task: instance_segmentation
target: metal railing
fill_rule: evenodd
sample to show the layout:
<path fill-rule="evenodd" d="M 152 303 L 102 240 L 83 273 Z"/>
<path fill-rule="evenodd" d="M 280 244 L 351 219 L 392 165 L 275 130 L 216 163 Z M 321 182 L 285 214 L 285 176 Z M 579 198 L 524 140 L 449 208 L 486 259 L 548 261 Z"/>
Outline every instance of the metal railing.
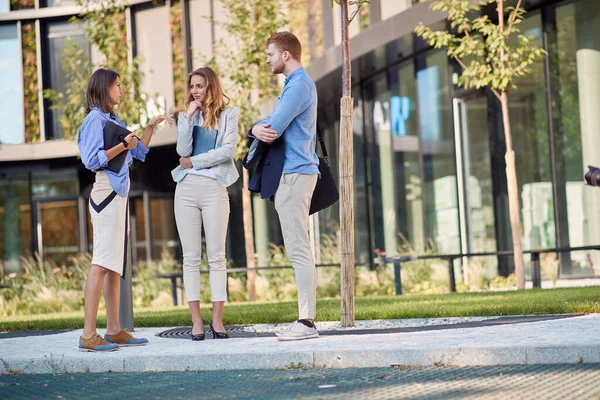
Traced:
<path fill-rule="evenodd" d="M 388 257 L 378 257 L 373 261 L 377 264 L 394 264 L 395 287 L 397 296 L 402 294 L 401 270 L 401 264 L 407 262 L 428 259 L 442 259 L 447 261 L 449 272 L 449 286 L 451 292 L 456 292 L 456 283 L 454 269 L 454 260 L 467 257 L 496 256 L 510 256 L 514 255 L 514 251 L 499 251 L 495 252 L 467 253 L 450 254 L 428 255 L 400 255 Z M 588 246 L 546 249 L 548 248 L 523 251 L 524 254 L 531 254 L 531 259 L 532 283 L 534 288 L 541 288 L 541 277 L 540 254 L 547 253 L 560 253 L 590 250 L 600 250 L 600 245 Z"/>
<path fill-rule="evenodd" d="M 176 272 L 156 275 L 157 278 L 171 279 L 171 289 L 173 301 L 173 305 L 178 305 L 178 295 L 177 291 L 180 286 L 177 281 L 183 279 L 183 271 L 178 271 Z M 290 269 L 293 267 L 290 265 L 286 265 L 284 266 L 277 266 L 257 267 L 253 268 L 241 267 L 227 268 L 226 273 L 235 273 L 251 271 L 267 270 L 284 269 Z M 328 267 L 338 267 L 341 265 L 338 263 L 331 264 L 317 264 L 316 266 L 317 268 Z M 205 269 L 201 269 L 200 272 L 202 274 L 206 274 L 211 271 Z"/>

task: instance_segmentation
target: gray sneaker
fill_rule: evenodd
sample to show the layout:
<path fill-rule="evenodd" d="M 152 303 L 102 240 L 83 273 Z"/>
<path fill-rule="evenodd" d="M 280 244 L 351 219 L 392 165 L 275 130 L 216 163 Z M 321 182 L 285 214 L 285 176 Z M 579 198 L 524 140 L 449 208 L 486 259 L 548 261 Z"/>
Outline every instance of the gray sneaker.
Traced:
<path fill-rule="evenodd" d="M 275 332 L 279 341 L 292 341 L 310 339 L 319 337 L 318 330 L 317 332 L 316 326 L 309 327 L 298 321 L 294 321 L 289 328 L 284 331 Z"/>

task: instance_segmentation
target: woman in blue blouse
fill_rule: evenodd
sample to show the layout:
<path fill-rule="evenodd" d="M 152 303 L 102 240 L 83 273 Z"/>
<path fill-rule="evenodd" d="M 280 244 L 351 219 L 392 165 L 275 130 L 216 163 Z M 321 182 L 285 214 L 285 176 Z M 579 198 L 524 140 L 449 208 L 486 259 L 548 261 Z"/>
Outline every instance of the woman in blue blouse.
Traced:
<path fill-rule="evenodd" d="M 122 346 L 145 345 L 148 341 L 144 338 L 135 338 L 126 330 L 121 329 L 119 320 L 120 278 L 124 273 L 129 226 L 128 220 L 129 167 L 135 158 L 144 162 L 155 126 L 164 121 L 173 122 L 170 118 L 163 116 L 154 117 L 146 127 L 140 139 L 133 132 L 126 136 L 123 142 L 109 149 L 104 149 L 104 128 L 109 121 L 124 128 L 125 124 L 116 117 L 114 109 L 120 102 L 123 93 L 118 72 L 106 69 L 98 69 L 92 75 L 88 84 L 86 95 L 86 115 L 78 134 L 78 144 L 83 164 L 88 169 L 96 173 L 93 187 L 90 197 L 90 211 L 93 229 L 93 256 L 91 268 L 85 284 L 84 325 L 83 333 L 79 340 L 79 351 L 113 351 Z M 104 289 L 107 325 L 106 333 L 103 339 L 96 331 L 96 319 L 102 289 Z M 107 169 L 109 161 L 128 149 L 125 161 L 117 173 Z"/>
<path fill-rule="evenodd" d="M 183 276 L 187 300 L 192 316 L 192 340 L 199 341 L 205 338 L 204 329 L 199 306 L 200 294 L 201 232 L 204 228 L 208 262 L 210 270 L 210 285 L 212 305 L 212 316 L 211 329 L 214 339 L 225 339 L 229 337 L 225 330 L 222 320 L 222 311 L 227 298 L 226 287 L 227 279 L 225 245 L 230 208 L 227 187 L 235 183 L 239 176 L 233 160 L 236 153 L 238 134 L 238 115 L 236 107 L 227 107 L 229 100 L 223 93 L 218 77 L 211 68 L 199 68 L 190 74 L 187 81 L 188 93 L 188 111 L 179 113 L 178 126 L 177 153 L 181 156 L 180 165 L 172 171 L 173 179 L 177 182 L 174 205 L 176 222 L 183 250 Z"/>

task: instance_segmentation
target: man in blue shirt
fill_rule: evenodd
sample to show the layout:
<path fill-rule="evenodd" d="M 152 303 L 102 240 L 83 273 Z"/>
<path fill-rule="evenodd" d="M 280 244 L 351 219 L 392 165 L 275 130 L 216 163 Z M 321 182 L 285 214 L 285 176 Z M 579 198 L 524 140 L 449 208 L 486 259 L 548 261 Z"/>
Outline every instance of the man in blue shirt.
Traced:
<path fill-rule="evenodd" d="M 283 170 L 274 199 L 275 207 L 279 217 L 285 246 L 295 272 L 298 295 L 299 317 L 289 328 L 278 333 L 278 339 L 283 341 L 316 338 L 318 334 L 314 321 L 316 313 L 316 270 L 309 238 L 309 210 L 312 197 L 319 175 L 319 162 L 316 151 L 317 94 L 315 85 L 302 66 L 301 59 L 302 47 L 296 36 L 289 32 L 280 32 L 271 36 L 267 43 L 267 64 L 273 74 L 282 74 L 286 76 L 285 85 L 273 112 L 264 120 L 253 127 L 252 136 L 263 142 L 270 143 L 276 140 L 284 140 L 285 150 Z"/>

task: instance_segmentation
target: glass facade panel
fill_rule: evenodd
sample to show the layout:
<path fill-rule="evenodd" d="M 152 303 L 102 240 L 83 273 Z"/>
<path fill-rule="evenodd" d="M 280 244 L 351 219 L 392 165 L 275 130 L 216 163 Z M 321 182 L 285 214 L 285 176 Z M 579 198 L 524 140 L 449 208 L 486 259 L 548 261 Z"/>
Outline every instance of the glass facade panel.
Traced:
<path fill-rule="evenodd" d="M 328 153 L 330 161 L 330 166 L 333 177 L 338 185 L 339 173 L 339 112 L 339 103 L 333 103 L 327 107 L 319 116 L 319 125 L 322 130 L 325 143 Z M 337 202 L 329 208 L 323 210 L 318 213 L 319 221 L 319 230 L 321 234 L 336 235 L 339 231 L 339 202 Z M 317 154 L 321 154 L 320 148 Z"/>
<path fill-rule="evenodd" d="M 146 233 L 144 211 L 144 202 L 142 198 L 131 199 L 132 207 L 131 223 L 132 229 L 132 245 L 134 242 L 135 256 L 138 262 L 143 262 L 147 260 Z"/>
<path fill-rule="evenodd" d="M 426 238 L 433 240 L 439 252 L 445 253 L 460 251 L 460 234 L 458 220 L 458 208 L 456 167 L 455 162 L 453 120 L 450 100 L 448 78 L 448 60 L 445 52 L 437 52 L 417 58 L 417 90 L 419 113 L 418 119 L 421 137 L 425 188 Z"/>
<path fill-rule="evenodd" d="M 32 255 L 31 214 L 31 208 L 29 198 L 29 180 L 26 174 L 18 175 L 10 175 L 0 174 L 0 254 L 4 267 L 4 271 L 15 271 L 19 269 L 20 265 L 20 257 L 25 256 Z"/>
<path fill-rule="evenodd" d="M 513 141 L 516 159 L 516 165 L 518 188 L 521 198 L 523 233 L 522 244 L 524 249 L 530 249 L 542 247 L 554 247 L 556 243 L 553 192 L 549 145 L 547 101 L 545 84 L 544 63 L 543 59 L 535 62 L 532 68 L 532 73 L 526 76 L 515 80 L 517 88 L 509 91 L 509 111 Z M 523 34 L 534 37 L 536 46 L 542 47 L 542 32 L 541 15 L 531 15 L 519 26 Z"/>
<path fill-rule="evenodd" d="M 7 8 L 10 4 L 10 11 L 13 11 L 25 9 L 30 9 L 35 8 L 35 0 L 0 0 L 0 4 L 1 3 L 5 2 Z M 0 10 L 0 12 L 7 12 L 8 8 L 5 9 L 5 11 Z M 2 8 L 0 5 L 0 9 Z"/>
<path fill-rule="evenodd" d="M 353 91 L 354 106 L 353 113 L 353 129 L 354 133 L 353 137 L 354 165 L 354 187 L 355 247 L 355 259 L 357 264 L 362 265 L 368 265 L 371 263 L 372 255 L 369 243 L 370 234 L 367 228 L 369 225 L 369 208 L 368 190 L 365 152 L 364 151 L 366 142 L 363 123 L 363 101 L 360 97 L 360 91 L 358 87 Z"/>
<path fill-rule="evenodd" d="M 65 201 L 52 201 L 36 202 L 39 216 L 38 224 L 41 224 L 38 229 L 41 234 L 41 243 L 40 254 L 44 260 L 50 260 L 55 262 L 60 265 L 68 263 L 69 257 L 75 255 L 79 252 L 78 225 L 78 212 L 76 200 L 67 200 Z"/>
<path fill-rule="evenodd" d="M 398 249 L 398 230 L 396 210 L 396 200 L 394 170 L 394 157 L 393 140 L 391 131 L 390 110 L 390 93 L 386 74 L 380 74 L 373 80 L 367 83 L 365 87 L 365 120 L 367 131 L 369 136 L 368 151 L 371 185 L 370 201 L 371 225 L 373 237 L 372 242 L 374 248 L 383 250 L 389 255 L 396 254 Z"/>
<path fill-rule="evenodd" d="M 164 251 L 170 259 L 175 257 L 175 250 L 179 243 L 177 241 L 173 202 L 173 198 L 154 198 L 150 200 L 150 215 L 152 235 L 153 259 L 160 259 Z"/>
<path fill-rule="evenodd" d="M 72 6 L 77 4 L 75 0 L 47 0 L 45 1 L 41 1 L 44 7 L 57 7 Z"/>
<path fill-rule="evenodd" d="M 45 56 L 46 61 L 44 66 L 47 78 L 45 82 L 45 88 L 55 90 L 61 93 L 65 93 L 67 88 L 67 78 L 62 66 L 63 54 L 69 41 L 74 43 L 86 51 L 86 56 L 90 58 L 90 46 L 84 34 L 81 24 L 76 24 L 68 22 L 53 22 L 47 24 L 47 53 Z M 61 110 L 56 109 L 50 110 L 51 103 L 45 99 L 46 114 L 46 137 L 49 138 L 59 139 L 64 138 L 64 132 L 60 124 L 60 118 L 63 114 Z"/>
<path fill-rule="evenodd" d="M 135 27 L 135 55 L 142 57 L 140 69 L 144 76 L 140 89 L 142 93 L 155 94 L 158 108 L 163 109 L 171 115 L 174 111 L 174 93 L 171 37 L 168 8 L 164 6 L 157 7 L 146 7 L 135 11 L 134 15 Z"/>
<path fill-rule="evenodd" d="M 465 102 L 465 111 L 464 115 L 466 123 L 462 138 L 466 157 L 464 165 L 466 178 L 468 215 L 469 252 L 491 252 L 496 251 L 496 243 L 491 165 L 487 97 L 478 97 Z"/>
<path fill-rule="evenodd" d="M 600 89 L 598 77 L 600 69 L 600 39 L 598 35 L 598 27 L 600 23 L 600 3 L 592 0 L 581 0 L 555 8 L 555 24 L 549 27 L 551 69 L 553 72 L 551 81 L 552 91 L 555 159 L 557 175 L 558 197 L 561 198 L 564 210 L 559 221 L 561 238 L 572 247 L 599 244 L 600 240 L 600 189 L 581 184 L 582 177 L 589 164 L 597 166 L 600 164 L 599 150 L 600 138 L 598 105 L 600 105 Z M 565 270 L 565 262 L 561 263 L 563 273 L 587 274 L 600 272 L 600 256 L 596 251 L 571 253 L 571 269 Z"/>
<path fill-rule="evenodd" d="M 66 171 L 64 172 L 55 172 L 44 174 L 34 174 L 32 178 L 32 198 L 41 199 L 54 197 L 77 196 L 79 192 L 77 175 L 75 171 Z"/>
<path fill-rule="evenodd" d="M 2 60 L 0 63 L 0 118 L 2 121 L 2 128 L 0 128 L 0 143 L 7 144 L 20 144 L 24 142 L 24 132 L 25 128 L 23 110 L 23 87 L 21 55 L 21 49 L 20 45 L 17 25 L 0 25 L 0 54 L 2 54 Z"/>
<path fill-rule="evenodd" d="M 418 117 L 415 72 L 413 61 L 400 67 L 392 69 L 390 76 L 391 97 L 390 102 L 390 118 L 392 138 L 393 138 L 396 202 L 397 230 L 402 236 L 401 241 L 406 240 L 414 249 L 423 249 L 425 241 L 421 170 L 418 133 Z"/>

